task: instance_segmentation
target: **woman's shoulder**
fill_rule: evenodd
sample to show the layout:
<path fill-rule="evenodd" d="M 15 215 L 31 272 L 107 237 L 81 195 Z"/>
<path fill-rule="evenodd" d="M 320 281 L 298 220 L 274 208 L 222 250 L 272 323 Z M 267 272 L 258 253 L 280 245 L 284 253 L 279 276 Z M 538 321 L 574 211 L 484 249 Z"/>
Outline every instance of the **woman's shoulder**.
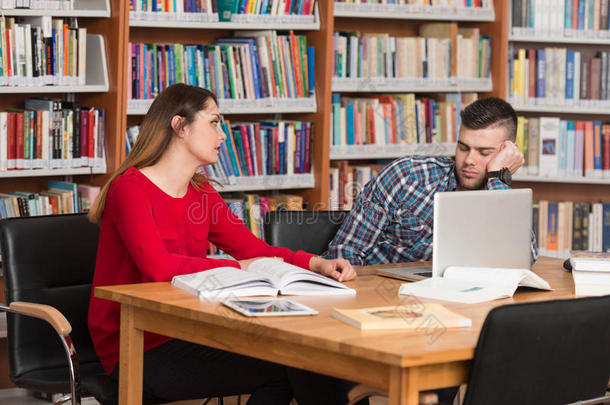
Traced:
<path fill-rule="evenodd" d="M 135 167 L 131 167 L 121 174 L 114 179 L 111 184 L 109 192 L 117 192 L 121 193 L 136 194 L 140 193 L 145 192 L 146 188 L 146 182 L 142 175 Z"/>

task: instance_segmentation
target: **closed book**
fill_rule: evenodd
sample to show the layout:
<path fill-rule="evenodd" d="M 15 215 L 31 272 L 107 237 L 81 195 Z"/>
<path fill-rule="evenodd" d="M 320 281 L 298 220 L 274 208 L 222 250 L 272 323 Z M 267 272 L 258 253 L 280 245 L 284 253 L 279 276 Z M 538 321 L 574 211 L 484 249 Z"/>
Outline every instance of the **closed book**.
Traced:
<path fill-rule="evenodd" d="M 588 271 L 610 272 L 610 252 L 605 251 L 603 252 L 597 252 L 578 250 L 572 250 L 570 253 L 570 260 L 573 270 Z"/>
<path fill-rule="evenodd" d="M 602 178 L 603 174 L 602 159 L 602 125 L 601 121 L 594 121 L 593 124 L 593 177 L 598 178 Z"/>
<path fill-rule="evenodd" d="M 558 150 L 559 128 L 560 119 L 556 117 L 540 117 L 540 140 L 539 163 L 539 175 L 552 177 L 557 176 L 558 170 Z"/>
<path fill-rule="evenodd" d="M 416 329 L 424 327 L 431 319 L 447 328 L 462 327 L 472 327 L 472 320 L 452 311 L 437 303 L 428 303 L 425 305 L 405 305 L 351 309 L 333 308 L 332 317 L 362 330 L 407 329 Z"/>
<path fill-rule="evenodd" d="M 584 133 L 585 129 L 585 125 L 584 121 L 575 121 L 575 147 L 574 145 L 575 152 L 575 161 L 574 165 L 575 169 L 575 176 L 583 176 L 584 170 L 584 153 L 585 137 Z"/>
<path fill-rule="evenodd" d="M 593 123 L 592 121 L 584 121 L 584 162 L 583 160 L 584 175 L 587 177 L 594 177 L 594 143 L 595 143 Z"/>
<path fill-rule="evenodd" d="M 603 178 L 610 178 L 610 124 L 603 124 L 602 127 L 602 168 Z"/>

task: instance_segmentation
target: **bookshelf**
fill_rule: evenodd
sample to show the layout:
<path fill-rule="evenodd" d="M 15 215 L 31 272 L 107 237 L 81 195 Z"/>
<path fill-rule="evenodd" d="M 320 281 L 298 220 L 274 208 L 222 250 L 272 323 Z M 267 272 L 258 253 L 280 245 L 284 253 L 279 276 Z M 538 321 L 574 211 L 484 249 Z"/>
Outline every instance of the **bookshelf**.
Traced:
<path fill-rule="evenodd" d="M 117 66 L 125 64 L 121 50 L 126 48 L 122 41 L 122 27 L 125 27 L 125 12 L 120 1 L 100 0 L 76 1 L 72 10 L 1 9 L 0 13 L 6 17 L 26 17 L 49 16 L 60 18 L 77 17 L 78 25 L 87 29 L 86 81 L 84 85 L 37 86 L 35 81 L 24 82 L 22 86 L 0 86 L 0 110 L 4 111 L 11 108 L 22 109 L 27 98 L 42 97 L 75 101 L 84 105 L 97 107 L 105 109 L 105 167 L 60 169 L 36 169 L 14 170 L 0 172 L 0 191 L 7 192 L 18 190 L 36 192 L 46 189 L 47 180 L 68 178 L 76 182 L 97 185 L 103 184 L 107 173 L 115 169 L 121 158 L 116 152 L 115 148 L 118 140 L 116 134 L 124 132 L 125 120 L 122 100 L 126 77 Z"/>
<path fill-rule="evenodd" d="M 304 35 L 307 39 L 307 46 L 315 46 L 315 91 L 313 96 L 301 98 L 219 99 L 219 111 L 232 122 L 246 122 L 263 119 L 279 119 L 309 121 L 314 123 L 312 151 L 312 156 L 323 147 L 321 137 L 326 118 L 324 112 L 330 99 L 330 82 L 326 82 L 324 65 L 325 53 L 329 46 L 326 23 L 328 18 L 326 1 L 318 1 L 312 16 L 284 15 L 280 16 L 262 15 L 232 15 L 232 22 L 219 22 L 217 13 L 194 15 L 186 15 L 194 13 L 162 13 L 131 11 L 129 15 L 129 43 L 211 44 L 218 38 L 233 37 L 233 31 L 260 31 L 275 30 L 283 32 L 294 31 L 296 35 Z M 314 188 L 317 184 L 317 178 L 324 170 L 324 162 L 316 157 L 312 161 L 312 174 L 231 177 L 229 183 L 217 189 L 222 192 L 246 191 L 299 190 Z M 139 124 L 153 101 L 148 99 L 132 99 L 126 101 L 127 122 L 130 126 Z"/>
<path fill-rule="evenodd" d="M 504 91 L 494 90 L 494 94 L 511 101 L 518 115 L 529 118 L 546 117 L 558 117 L 564 120 L 604 120 L 610 105 L 610 100 L 589 100 L 567 101 L 562 99 L 553 101 L 531 98 L 524 100 L 511 97 L 510 84 L 509 52 L 514 48 L 543 49 L 547 47 L 558 47 L 577 51 L 596 52 L 600 50 L 610 51 L 610 31 L 599 26 L 597 30 L 581 30 L 569 29 L 564 26 L 566 22 L 562 15 L 561 24 L 555 24 L 551 21 L 534 21 L 534 25 L 525 26 L 522 22 L 512 21 L 519 16 L 513 15 L 513 1 L 502 2 L 503 13 L 508 17 L 501 22 L 501 35 L 505 37 L 507 51 L 502 56 L 502 60 L 495 61 L 504 65 L 506 74 L 498 82 L 505 86 Z M 600 178 L 559 176 L 551 177 L 536 176 L 517 173 L 513 177 L 513 188 L 532 188 L 535 200 L 565 201 L 585 201 L 589 202 L 608 201 L 610 196 L 609 180 Z"/>
<path fill-rule="evenodd" d="M 360 4 L 341 2 L 333 2 L 333 32 L 357 32 L 362 34 L 377 33 L 387 34 L 391 37 L 410 37 L 417 36 L 420 25 L 432 22 L 455 22 L 462 28 L 479 28 L 481 36 L 492 36 L 491 48 L 492 60 L 490 67 L 491 78 L 480 78 L 468 79 L 453 77 L 445 79 L 377 78 L 355 78 L 333 77 L 332 65 L 327 74 L 331 77 L 331 91 L 347 97 L 372 94 L 415 93 L 424 96 L 431 93 L 478 93 L 489 95 L 506 88 L 502 85 L 498 90 L 497 79 L 506 77 L 506 68 L 495 62 L 495 56 L 507 51 L 506 35 L 502 35 L 501 20 L 506 17 L 505 9 L 501 7 L 499 11 L 492 7 L 481 9 L 383 4 Z M 332 128 L 328 125 L 324 137 L 330 148 L 329 158 L 334 161 L 345 160 L 367 161 L 398 158 L 410 154 L 421 154 L 431 156 L 445 156 L 454 155 L 455 143 L 448 142 L 435 144 L 331 145 Z M 326 174 L 307 197 L 317 206 L 328 207 L 329 199 L 330 176 Z"/>

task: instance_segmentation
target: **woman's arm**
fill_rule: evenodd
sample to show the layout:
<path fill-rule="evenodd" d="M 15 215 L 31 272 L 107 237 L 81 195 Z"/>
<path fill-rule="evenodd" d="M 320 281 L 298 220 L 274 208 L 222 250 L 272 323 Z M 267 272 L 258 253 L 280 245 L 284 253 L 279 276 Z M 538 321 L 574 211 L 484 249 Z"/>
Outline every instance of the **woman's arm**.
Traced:
<path fill-rule="evenodd" d="M 146 278 L 155 281 L 168 281 L 176 275 L 193 273 L 217 267 L 228 266 L 240 268 L 239 262 L 231 260 L 220 260 L 169 253 L 161 236 L 162 231 L 153 217 L 153 207 L 151 199 L 144 186 L 134 181 L 118 178 L 112 185 L 108 194 L 104 217 L 111 221 L 118 233 L 131 258 Z M 169 212 L 163 212 L 162 215 L 168 215 L 163 220 L 168 223 L 174 220 Z"/>

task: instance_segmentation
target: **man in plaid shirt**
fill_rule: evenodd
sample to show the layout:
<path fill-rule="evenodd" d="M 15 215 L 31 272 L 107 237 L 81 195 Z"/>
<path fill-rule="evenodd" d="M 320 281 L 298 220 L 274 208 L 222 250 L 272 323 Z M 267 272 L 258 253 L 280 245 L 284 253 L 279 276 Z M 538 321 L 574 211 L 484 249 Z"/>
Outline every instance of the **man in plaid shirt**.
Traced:
<path fill-rule="evenodd" d="M 358 197 L 352 210 L 323 256 L 327 258 L 344 258 L 354 265 L 367 265 L 431 260 L 433 235 L 433 208 L 434 194 L 438 192 L 485 189 L 490 190 L 510 189 L 510 175 L 523 165 L 525 159 L 515 143 L 517 122 L 515 111 L 508 103 L 498 98 L 492 97 L 478 100 L 466 107 L 461 113 L 462 123 L 454 159 L 447 157 L 408 156 L 395 160 L 383 169 L 374 179 L 367 183 Z M 533 264 L 538 255 L 535 237 L 532 231 L 531 254 Z"/>

